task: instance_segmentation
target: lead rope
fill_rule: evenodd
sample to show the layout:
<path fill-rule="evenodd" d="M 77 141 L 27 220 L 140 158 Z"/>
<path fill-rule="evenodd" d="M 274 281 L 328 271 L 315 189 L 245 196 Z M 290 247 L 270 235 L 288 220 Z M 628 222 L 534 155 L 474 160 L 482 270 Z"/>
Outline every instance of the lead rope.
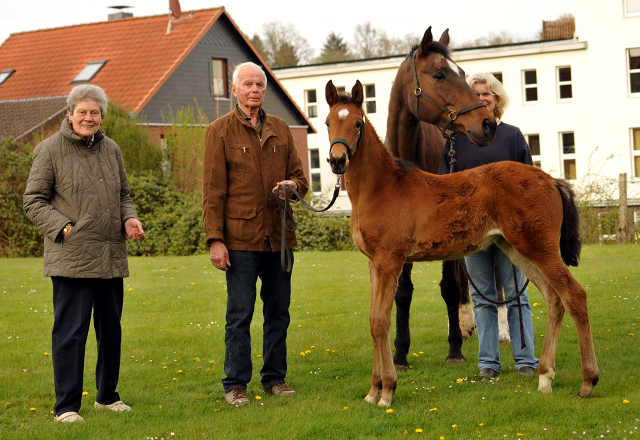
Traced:
<path fill-rule="evenodd" d="M 523 323 L 521 296 L 529 282 L 528 278 L 520 291 L 518 288 L 516 266 L 512 263 L 515 291 L 516 289 L 516 295 L 511 299 L 503 301 L 494 300 L 487 297 L 479 290 L 471 278 L 466 267 L 466 262 L 463 261 L 462 267 L 470 283 L 475 290 L 482 298 L 491 303 L 498 305 L 508 304 L 516 299 L 518 303 L 519 319 L 520 325 L 521 349 L 524 349 L 526 346 Z M 449 173 L 451 174 L 455 172 L 456 164 L 457 164 L 455 146 L 455 137 L 456 133 L 455 132 L 447 136 L 450 143 L 450 149 L 448 154 L 450 159 Z"/>
<path fill-rule="evenodd" d="M 279 185 L 274 191 L 274 195 L 279 206 L 282 232 L 281 237 L 281 266 L 283 271 L 291 273 L 293 260 L 292 250 L 288 248 L 287 232 L 295 232 L 297 228 L 292 212 L 289 211 L 289 202 L 288 191 L 290 190 L 305 207 L 310 210 L 317 213 L 324 212 L 333 206 L 339 194 L 341 187 L 341 179 L 342 175 L 338 175 L 333 194 L 332 199 L 326 208 L 318 209 L 308 204 L 293 186 L 285 184 Z M 279 198 L 279 187 L 283 187 L 284 200 Z M 291 229 L 287 224 L 287 218 L 291 224 Z"/>

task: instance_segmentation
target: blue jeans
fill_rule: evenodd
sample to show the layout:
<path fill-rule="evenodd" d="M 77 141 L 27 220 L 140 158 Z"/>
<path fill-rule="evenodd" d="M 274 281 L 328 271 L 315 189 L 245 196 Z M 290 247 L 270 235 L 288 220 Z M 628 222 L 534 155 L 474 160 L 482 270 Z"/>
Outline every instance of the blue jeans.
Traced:
<path fill-rule="evenodd" d="M 494 244 L 485 249 L 465 257 L 465 261 L 470 278 L 482 293 L 488 298 L 495 300 L 497 296 L 494 271 L 494 256 L 496 258 L 502 281 L 506 300 L 513 298 L 516 294 L 513 272 L 513 266 L 510 259 Z M 498 307 L 480 296 L 469 282 L 469 287 L 474 305 L 474 310 L 479 342 L 478 369 L 490 368 L 498 373 L 501 369 L 499 347 Z M 519 313 L 517 299 L 507 304 L 507 314 L 513 355 L 516 369 L 528 366 L 537 369 L 538 361 L 534 354 L 534 345 L 531 307 L 526 289 L 520 297 L 522 308 L 522 315 L 526 347 L 521 349 L 521 337 Z M 517 279 L 519 289 L 523 288 L 526 278 L 520 269 L 516 268 Z"/>
<path fill-rule="evenodd" d="M 280 252 L 229 251 L 230 266 L 226 274 L 228 298 L 227 303 L 225 334 L 225 352 L 224 371 L 226 376 L 222 381 L 226 393 L 238 386 L 246 389 L 252 375 L 252 363 L 250 327 L 255 307 L 257 278 L 260 277 L 262 284 L 260 295 L 263 302 L 263 345 L 262 358 L 264 363 L 260 373 L 263 388 L 267 389 L 279 383 L 284 383 L 287 370 L 287 347 L 286 342 L 287 332 L 290 321 L 289 309 L 291 294 L 291 274 L 281 270 Z"/>

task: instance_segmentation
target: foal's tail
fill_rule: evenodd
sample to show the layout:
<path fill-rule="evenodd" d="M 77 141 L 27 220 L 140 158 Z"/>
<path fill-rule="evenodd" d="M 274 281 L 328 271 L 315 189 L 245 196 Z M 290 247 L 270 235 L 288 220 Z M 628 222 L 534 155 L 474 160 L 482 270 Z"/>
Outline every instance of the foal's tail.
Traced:
<path fill-rule="evenodd" d="M 560 248 L 561 257 L 567 266 L 578 266 L 582 243 L 579 231 L 579 216 L 575 201 L 575 196 L 570 184 L 566 180 L 560 179 L 554 179 L 554 183 L 560 194 L 562 199 L 563 209 L 563 222 L 561 227 Z"/>

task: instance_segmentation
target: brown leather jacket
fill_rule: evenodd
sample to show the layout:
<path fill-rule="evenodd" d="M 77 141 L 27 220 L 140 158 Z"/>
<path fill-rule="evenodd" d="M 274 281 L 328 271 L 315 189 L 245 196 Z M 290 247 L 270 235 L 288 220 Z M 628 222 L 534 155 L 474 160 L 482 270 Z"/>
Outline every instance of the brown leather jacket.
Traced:
<path fill-rule="evenodd" d="M 233 111 L 213 122 L 207 127 L 203 167 L 203 220 L 207 242 L 218 239 L 222 240 L 229 250 L 266 251 L 279 252 L 281 244 L 281 223 L 278 205 L 272 190 L 277 182 L 290 179 L 296 183 L 298 192 L 304 197 L 309 187 L 289 128 L 284 120 L 265 113 L 262 128 L 262 139 L 237 108 Z M 292 247 L 296 245 L 295 233 L 287 233 L 288 245 Z"/>

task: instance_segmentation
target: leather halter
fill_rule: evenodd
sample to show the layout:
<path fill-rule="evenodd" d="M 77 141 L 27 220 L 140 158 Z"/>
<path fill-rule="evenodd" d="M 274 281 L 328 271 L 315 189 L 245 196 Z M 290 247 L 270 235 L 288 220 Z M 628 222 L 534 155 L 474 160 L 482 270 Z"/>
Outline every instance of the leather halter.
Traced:
<path fill-rule="evenodd" d="M 362 133 L 364 126 L 366 122 L 366 118 L 364 114 L 362 114 L 362 126 L 360 127 L 357 139 L 352 148 L 349 144 L 345 139 L 341 138 L 335 138 L 331 143 L 330 148 L 330 152 L 333 145 L 337 143 L 340 143 L 346 146 L 348 151 L 348 156 L 350 160 L 352 156 L 359 147 L 360 142 L 362 137 Z"/>
<path fill-rule="evenodd" d="M 417 74 L 416 61 L 417 49 L 412 56 L 412 60 L 413 72 L 415 87 L 414 93 L 416 97 L 416 107 L 418 119 L 424 122 L 429 122 L 422 119 L 420 115 L 419 102 L 420 97 L 424 98 L 443 112 L 447 114 L 449 118 L 442 129 L 440 129 L 443 135 L 446 139 L 450 139 L 453 135 L 447 135 L 446 131 L 449 126 L 457 117 L 459 115 L 481 107 L 485 107 L 486 103 L 478 103 L 458 111 L 449 109 L 440 104 L 425 94 L 422 90 L 419 85 Z"/>

